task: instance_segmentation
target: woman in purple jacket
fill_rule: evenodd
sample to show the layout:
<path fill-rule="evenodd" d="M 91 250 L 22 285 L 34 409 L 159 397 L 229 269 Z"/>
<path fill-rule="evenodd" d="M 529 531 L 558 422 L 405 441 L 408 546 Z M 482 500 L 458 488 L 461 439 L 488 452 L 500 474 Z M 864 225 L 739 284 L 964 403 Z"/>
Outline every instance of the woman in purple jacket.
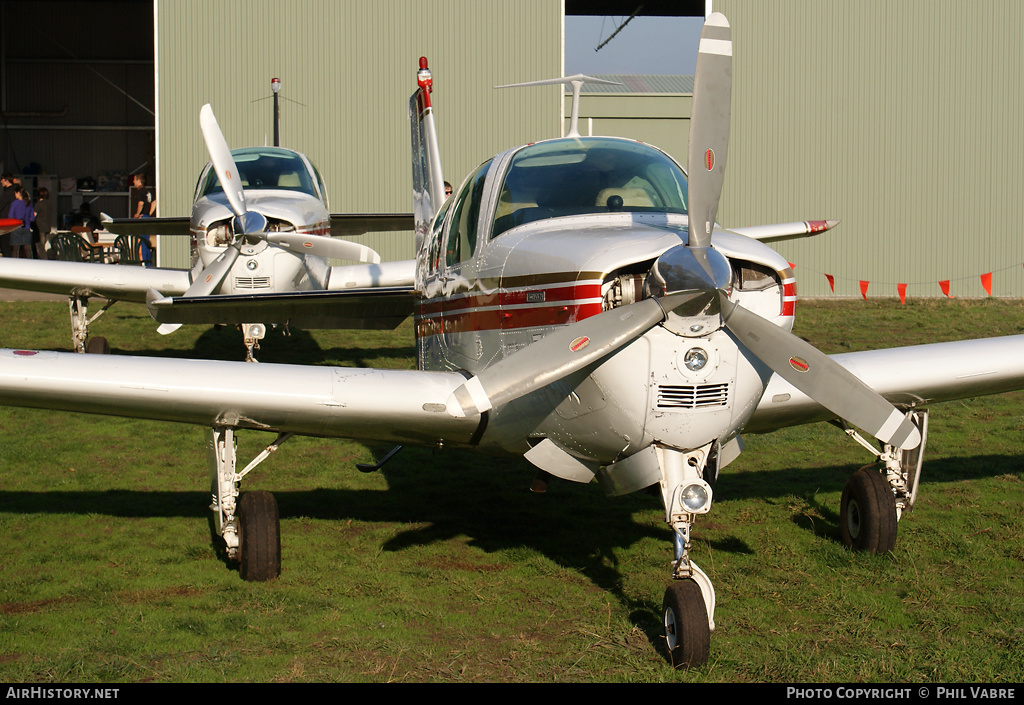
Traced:
<path fill-rule="evenodd" d="M 35 218 L 35 212 L 28 193 L 24 188 L 15 192 L 16 200 L 11 204 L 8 217 L 18 219 L 22 221 L 23 226 L 11 233 L 12 257 L 18 258 L 22 257 L 31 258 L 31 244 L 32 238 L 31 225 Z"/>

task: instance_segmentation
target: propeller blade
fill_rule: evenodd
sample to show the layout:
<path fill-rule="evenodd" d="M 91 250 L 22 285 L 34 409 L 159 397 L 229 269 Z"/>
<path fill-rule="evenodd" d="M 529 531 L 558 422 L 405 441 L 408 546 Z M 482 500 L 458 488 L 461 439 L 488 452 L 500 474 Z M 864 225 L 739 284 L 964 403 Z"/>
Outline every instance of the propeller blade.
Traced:
<path fill-rule="evenodd" d="M 265 239 L 270 243 L 297 253 L 311 254 L 316 256 L 378 264 L 381 260 L 379 254 L 372 249 L 361 244 L 338 238 L 288 232 L 272 232 L 265 235 Z"/>
<path fill-rule="evenodd" d="M 239 250 L 233 246 L 229 246 L 211 265 L 201 270 L 197 278 L 182 296 L 191 297 L 206 296 L 214 292 L 223 281 L 239 255 Z"/>
<path fill-rule="evenodd" d="M 612 309 L 548 333 L 544 338 L 488 367 L 456 389 L 447 401 L 447 409 L 453 416 L 460 417 L 481 413 L 530 393 L 564 377 L 612 353 L 634 340 L 665 319 L 665 311 L 680 306 L 691 297 L 700 296 L 703 292 L 686 292 L 656 299 L 650 298 L 625 306 Z"/>
<path fill-rule="evenodd" d="M 708 247 L 717 214 L 724 178 L 729 137 L 731 101 L 732 53 L 731 31 L 727 19 L 720 13 L 712 13 L 705 21 L 699 46 L 690 124 L 688 159 L 689 166 L 688 181 L 689 247 Z"/>
<path fill-rule="evenodd" d="M 244 218 L 247 211 L 245 204 L 245 195 L 237 169 L 226 140 L 220 128 L 210 104 L 204 104 L 200 112 L 200 124 L 205 143 L 214 168 L 232 211 L 240 218 Z"/>
<path fill-rule="evenodd" d="M 921 441 L 920 432 L 906 416 L 850 372 L 811 345 L 760 316 L 734 303 L 721 294 L 723 318 L 727 328 L 763 362 L 777 374 L 805 394 L 840 417 L 888 444 L 907 450 L 917 447 Z"/>

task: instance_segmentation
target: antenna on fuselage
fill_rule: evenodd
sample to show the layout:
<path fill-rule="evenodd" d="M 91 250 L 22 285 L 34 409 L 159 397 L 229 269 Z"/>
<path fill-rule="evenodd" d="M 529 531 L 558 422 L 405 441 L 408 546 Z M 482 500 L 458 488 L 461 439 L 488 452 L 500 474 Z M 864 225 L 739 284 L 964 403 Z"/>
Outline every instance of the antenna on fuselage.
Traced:
<path fill-rule="evenodd" d="M 615 85 L 622 85 L 618 82 L 580 74 L 567 77 L 541 80 L 529 82 L 496 86 L 495 88 L 517 87 L 547 85 L 572 85 L 573 95 L 570 120 L 570 126 L 566 137 L 579 137 L 578 122 L 581 87 L 585 82 Z"/>

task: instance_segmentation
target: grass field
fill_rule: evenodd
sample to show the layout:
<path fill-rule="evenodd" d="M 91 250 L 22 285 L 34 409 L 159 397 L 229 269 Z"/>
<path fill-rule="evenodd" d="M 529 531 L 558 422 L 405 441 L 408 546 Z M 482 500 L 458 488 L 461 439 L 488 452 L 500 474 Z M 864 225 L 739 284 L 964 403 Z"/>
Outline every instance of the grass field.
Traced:
<path fill-rule="evenodd" d="M 377 474 L 361 474 L 353 467 L 388 450 L 352 442 L 295 438 L 247 478 L 245 488 L 274 490 L 282 516 L 283 575 L 272 584 L 246 584 L 214 551 L 208 524 L 208 482 L 202 428 L 21 409 L 0 409 L 0 682 L 614 681 L 739 682 L 1023 682 L 1024 678 L 1024 392 L 937 406 L 932 411 L 929 445 L 917 507 L 900 524 L 896 551 L 883 556 L 853 555 L 839 543 L 838 508 L 845 479 L 871 457 L 832 426 L 821 424 L 747 438 L 747 450 L 719 479 L 714 509 L 695 526 L 693 557 L 715 583 L 718 600 L 710 663 L 682 673 L 667 666 L 660 644 L 659 614 L 672 548 L 658 499 L 645 495 L 607 499 L 596 485 L 556 482 L 544 496 L 527 492 L 534 471 L 524 460 L 498 460 L 461 452 L 406 449 Z M 801 301 L 796 331 L 827 352 L 1024 332 L 1024 307 L 1019 301 Z M 392 333 L 318 331 L 268 336 L 261 360 L 413 368 L 411 326 Z M 94 334 L 108 336 L 115 353 L 242 359 L 241 338 L 234 331 L 192 327 L 162 338 L 143 308 L 119 303 L 93 325 Z M 0 303 L 0 346 L 70 349 L 66 303 Z M 239 461 L 245 463 L 272 439 L 271 434 L 239 433 Z"/>

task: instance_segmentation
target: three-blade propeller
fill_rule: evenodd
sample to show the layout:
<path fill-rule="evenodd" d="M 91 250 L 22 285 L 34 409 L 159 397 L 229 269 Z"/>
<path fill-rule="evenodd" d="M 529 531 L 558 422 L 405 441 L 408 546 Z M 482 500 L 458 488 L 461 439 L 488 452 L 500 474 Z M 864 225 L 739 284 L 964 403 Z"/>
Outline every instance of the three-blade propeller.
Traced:
<path fill-rule="evenodd" d="M 363 262 L 380 263 L 380 257 L 375 251 L 363 245 L 344 240 L 315 235 L 290 232 L 267 232 L 268 223 L 265 215 L 247 208 L 245 191 L 229 147 L 210 105 L 205 103 L 200 112 L 200 126 L 211 161 L 229 205 L 235 217 L 231 226 L 239 236 L 210 266 L 204 268 L 183 296 L 206 296 L 218 290 L 240 253 L 239 247 L 244 239 L 265 240 L 271 244 L 298 253 Z"/>
<path fill-rule="evenodd" d="M 720 317 L 721 323 L 757 358 L 800 391 L 845 420 L 893 446 L 909 449 L 920 444 L 920 433 L 907 417 L 846 369 L 798 337 L 733 302 L 727 295 L 732 278 L 730 262 L 711 243 L 723 183 L 728 144 L 731 103 L 732 46 L 730 28 L 724 15 L 715 12 L 706 19 L 699 48 L 690 131 L 688 189 L 689 230 L 686 242 L 663 253 L 652 267 L 648 281 L 653 297 L 605 312 L 549 333 L 541 340 L 487 368 L 458 388 L 447 401 L 448 412 L 458 416 L 480 413 L 530 393 L 602 359 L 636 339 L 672 314 L 685 317 Z"/>

